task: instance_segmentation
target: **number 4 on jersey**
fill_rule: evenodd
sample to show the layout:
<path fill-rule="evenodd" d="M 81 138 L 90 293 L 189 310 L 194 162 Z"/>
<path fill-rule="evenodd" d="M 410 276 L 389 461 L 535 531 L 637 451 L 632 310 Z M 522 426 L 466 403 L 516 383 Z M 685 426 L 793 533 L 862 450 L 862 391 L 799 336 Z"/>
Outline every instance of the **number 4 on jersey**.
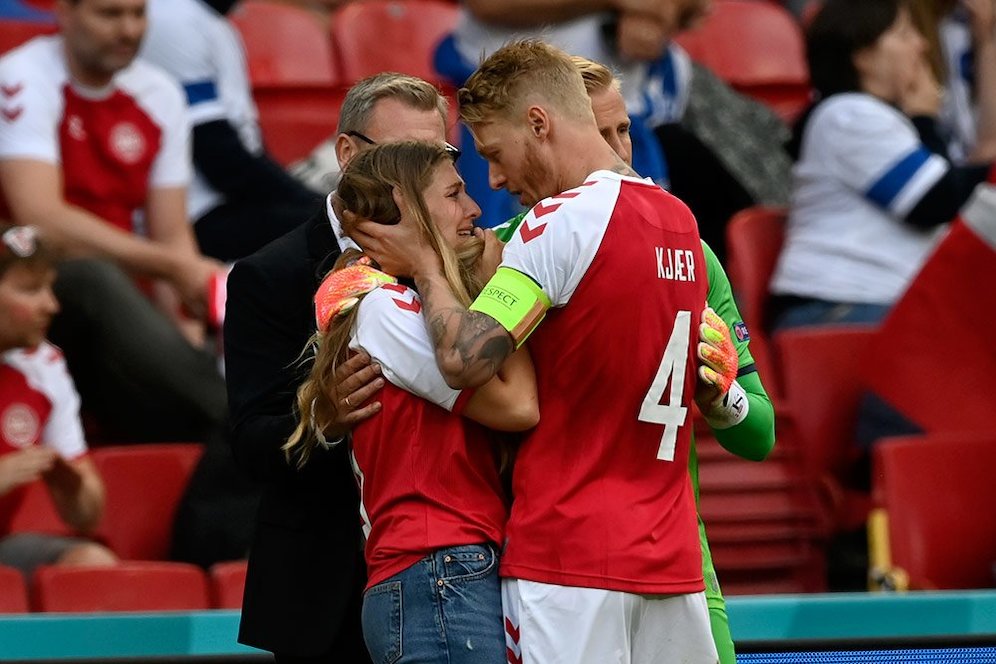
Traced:
<path fill-rule="evenodd" d="M 658 460 L 673 461 L 677 439 L 678 428 L 685 424 L 688 409 L 682 403 L 689 346 L 691 314 L 687 311 L 679 311 L 675 319 L 674 327 L 653 381 L 642 403 L 638 420 L 646 422 L 664 424 L 664 429 L 657 455 Z M 661 405 L 661 399 L 670 381 L 669 399 L 666 405 Z"/>

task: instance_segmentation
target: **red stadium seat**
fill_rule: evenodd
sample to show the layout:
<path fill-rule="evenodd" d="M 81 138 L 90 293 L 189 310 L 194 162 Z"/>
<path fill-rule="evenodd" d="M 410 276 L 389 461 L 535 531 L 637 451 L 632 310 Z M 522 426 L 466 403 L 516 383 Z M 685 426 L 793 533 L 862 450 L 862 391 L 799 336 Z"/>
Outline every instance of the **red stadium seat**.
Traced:
<path fill-rule="evenodd" d="M 54 33 L 57 29 L 54 25 L 46 23 L 2 19 L 0 23 L 0 54 L 5 53 L 37 36 Z"/>
<path fill-rule="evenodd" d="M 309 153 L 315 146 L 335 132 L 345 87 L 340 85 L 340 76 L 327 30 L 310 11 L 280 3 L 254 0 L 239 4 L 231 19 L 241 35 L 246 47 L 250 77 L 259 114 L 259 121 L 268 150 L 280 162 L 286 164 Z"/>
<path fill-rule="evenodd" d="M 775 400 L 782 395 L 780 375 L 774 362 L 770 339 L 766 331 L 768 320 L 769 285 L 783 244 L 787 212 L 783 209 L 757 206 L 745 209 L 735 214 L 729 221 L 726 232 L 728 260 L 727 271 L 736 297 L 739 310 L 749 327 L 751 338 L 750 348 L 769 395 Z"/>
<path fill-rule="evenodd" d="M 824 0 L 809 0 L 804 6 L 800 15 L 800 22 L 804 29 L 808 29 L 808 28 L 822 9 L 824 4 Z"/>
<path fill-rule="evenodd" d="M 438 43 L 455 27 L 458 11 L 454 4 L 435 0 L 367 0 L 363 2 L 346 3 L 334 16 L 332 23 L 332 43 L 337 51 L 343 78 L 350 83 L 384 71 L 394 71 L 414 75 L 433 82 L 442 82 L 433 65 L 434 53 Z"/>
<path fill-rule="evenodd" d="M 240 33 L 246 47 L 250 77 L 253 87 L 278 87 L 292 85 L 326 86 L 335 84 L 338 80 L 332 48 L 326 30 L 313 14 L 307 10 L 281 3 L 252 0 L 240 4 L 231 16 L 231 20 Z"/>
<path fill-rule="evenodd" d="M 795 119 L 810 101 L 810 87 L 803 35 L 799 24 L 787 10 L 777 4 L 747 0 L 717 0 L 713 5 L 713 10 L 700 27 L 680 34 L 677 40 L 689 53 L 692 59 L 704 65 L 734 88 L 766 104 L 787 122 Z"/>
<path fill-rule="evenodd" d="M 96 532 L 120 558 L 135 560 L 165 560 L 168 555 L 175 513 L 190 476 L 203 451 L 202 445 L 190 443 L 150 444 L 97 448 L 92 453 L 93 460 L 103 479 L 106 489 L 107 502 L 104 517 Z"/>
<path fill-rule="evenodd" d="M 874 492 L 877 504 L 886 509 L 892 565 L 906 571 L 913 589 L 953 589 L 986 588 L 994 586 L 994 563 L 996 559 L 996 521 L 987 513 L 992 501 L 992 471 L 996 466 L 996 434 L 980 433 L 976 435 L 948 434 L 881 440 L 874 449 Z"/>
<path fill-rule="evenodd" d="M 792 329 L 779 333 L 775 338 L 785 378 L 786 395 L 791 404 L 801 439 L 801 447 L 810 469 L 818 474 L 825 472 L 841 473 L 858 453 L 854 440 L 854 428 L 862 387 L 859 376 L 866 360 L 865 350 L 875 331 L 875 327 L 863 325 L 840 325 Z"/>
<path fill-rule="evenodd" d="M 182 563 L 162 562 L 137 562 L 133 561 L 110 567 L 64 566 L 44 566 L 37 569 L 33 579 L 33 598 L 35 610 L 46 612 L 93 612 L 203 610 L 210 608 L 206 575 L 199 567 Z"/>
<path fill-rule="evenodd" d="M 866 495 L 842 489 L 861 454 L 854 437 L 858 406 L 863 389 L 860 375 L 867 358 L 866 349 L 875 332 L 875 327 L 859 324 L 791 329 L 780 333 L 774 337 L 784 378 L 785 397 L 793 412 L 795 428 L 799 437 L 798 445 L 810 476 L 818 479 L 833 512 L 838 527 L 847 528 L 863 524 L 870 506 Z"/>
<path fill-rule="evenodd" d="M 22 573 L 17 569 L 0 565 L 0 614 L 25 613 L 29 612 L 27 589 Z"/>
<path fill-rule="evenodd" d="M 212 566 L 210 570 L 210 581 L 213 607 L 221 609 L 241 609 L 247 569 L 247 561 L 241 560 L 218 563 Z"/>
<path fill-rule="evenodd" d="M 346 4 L 334 15 L 331 30 L 333 46 L 336 50 L 343 80 L 348 84 L 384 71 L 394 71 L 413 75 L 436 84 L 449 101 L 449 128 L 451 141 L 457 141 L 457 104 L 455 90 L 434 68 L 434 55 L 437 44 L 455 27 L 459 8 L 453 3 L 437 0 L 366 0 Z"/>

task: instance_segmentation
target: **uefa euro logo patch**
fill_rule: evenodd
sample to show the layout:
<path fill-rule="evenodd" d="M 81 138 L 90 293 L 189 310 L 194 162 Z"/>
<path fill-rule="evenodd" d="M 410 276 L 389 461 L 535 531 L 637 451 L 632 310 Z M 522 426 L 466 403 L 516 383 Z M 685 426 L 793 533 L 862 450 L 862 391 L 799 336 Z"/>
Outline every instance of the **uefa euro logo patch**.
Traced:
<path fill-rule="evenodd" d="M 750 336 L 747 327 L 745 323 L 741 321 L 734 325 L 734 332 L 738 341 L 745 342 L 750 340 Z"/>

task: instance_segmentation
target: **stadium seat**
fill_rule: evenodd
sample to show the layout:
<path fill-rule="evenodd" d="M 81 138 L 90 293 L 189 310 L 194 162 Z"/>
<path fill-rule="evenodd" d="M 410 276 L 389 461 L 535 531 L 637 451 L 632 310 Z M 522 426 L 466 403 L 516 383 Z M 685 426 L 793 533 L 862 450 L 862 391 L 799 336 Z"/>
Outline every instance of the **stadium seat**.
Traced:
<path fill-rule="evenodd" d="M 868 345 L 875 332 L 875 327 L 864 325 L 839 325 L 791 329 L 777 334 L 774 339 L 784 379 L 785 398 L 793 413 L 795 430 L 799 438 L 798 443 L 809 476 L 818 482 L 838 528 L 850 528 L 864 523 L 870 506 L 867 496 L 844 488 L 861 453 L 855 441 L 855 429 L 858 408 L 863 389 L 860 375 L 866 361 Z"/>
<path fill-rule="evenodd" d="M 750 348 L 769 395 L 776 401 L 782 394 L 781 377 L 774 360 L 767 328 L 768 320 L 769 285 L 783 244 L 787 212 L 783 209 L 756 206 L 740 211 L 730 219 L 726 232 L 728 261 L 727 270 L 741 314 L 748 325 L 751 338 Z"/>
<path fill-rule="evenodd" d="M 164 560 L 168 556 L 175 513 L 190 476 L 203 451 L 201 444 L 187 443 L 147 444 L 99 448 L 92 451 L 92 457 L 106 487 L 106 510 L 96 534 L 121 558 L 127 560 Z"/>
<path fill-rule="evenodd" d="M 225 609 L 241 609 L 247 569 L 247 561 L 242 560 L 218 563 L 212 566 L 209 574 L 211 586 L 212 604 L 214 608 Z"/>
<path fill-rule="evenodd" d="M 450 140 L 455 143 L 459 140 L 456 91 L 444 77 L 437 73 L 434 67 L 434 56 L 437 45 L 455 26 L 458 14 L 458 5 L 440 0 L 366 0 L 346 4 L 334 14 L 331 31 L 333 47 L 336 51 L 342 78 L 348 86 L 365 77 L 385 71 L 394 71 L 414 75 L 434 83 L 449 100 L 449 126 Z"/>
<path fill-rule="evenodd" d="M 819 13 L 822 9 L 824 4 L 824 0 L 808 0 L 804 6 L 800 14 L 800 23 L 804 29 L 808 29 Z"/>
<path fill-rule="evenodd" d="M 866 360 L 865 350 L 876 329 L 870 325 L 839 325 L 791 329 L 777 334 L 775 339 L 785 379 L 786 396 L 791 404 L 801 439 L 801 447 L 810 469 L 818 474 L 824 472 L 838 473 L 844 471 L 859 451 L 854 443 L 854 428 L 862 387 L 859 376 Z"/>
<path fill-rule="evenodd" d="M 350 83 L 383 71 L 395 71 L 414 75 L 436 83 L 442 82 L 433 65 L 435 49 L 444 36 L 450 32 L 456 24 L 458 9 L 451 3 L 434 0 L 367 0 L 363 2 L 346 3 L 334 16 L 332 23 L 332 43 L 337 52 L 343 78 Z"/>
<path fill-rule="evenodd" d="M 230 18 L 239 31 L 245 44 L 250 77 L 265 143 L 271 154 L 284 165 L 305 156 L 320 142 L 334 133 L 345 89 L 340 83 L 340 76 L 327 30 L 312 13 L 302 8 L 276 2 L 255 0 L 241 3 Z"/>
<path fill-rule="evenodd" d="M 32 596 L 35 610 L 45 612 L 93 612 L 203 610 L 210 608 L 207 579 L 200 567 L 183 563 L 130 561 L 110 567 L 64 566 L 43 566 L 37 569 L 33 577 Z"/>
<path fill-rule="evenodd" d="M 23 574 L 17 569 L 0 565 L 0 614 L 27 613 L 29 609 L 27 591 Z"/>
<path fill-rule="evenodd" d="M 735 89 L 766 104 L 784 120 L 792 122 L 810 101 L 810 87 L 803 35 L 798 22 L 786 9 L 776 4 L 751 0 L 716 0 L 712 11 L 700 27 L 678 35 L 677 42 L 687 50 L 692 59 L 704 65 Z"/>
<path fill-rule="evenodd" d="M 986 588 L 994 586 L 994 564 L 996 560 L 996 521 L 987 513 L 993 497 L 992 471 L 996 466 L 996 434 L 981 433 L 974 435 L 941 434 L 922 437 L 883 439 L 876 444 L 873 454 L 875 503 L 886 510 L 892 565 L 906 571 L 912 589 L 955 589 Z"/>
<path fill-rule="evenodd" d="M 230 18 L 241 35 L 246 48 L 250 78 L 253 86 L 274 87 L 293 85 L 323 86 L 335 84 L 338 80 L 332 48 L 326 30 L 313 14 L 307 10 L 278 2 L 253 0 L 240 3 Z"/>
<path fill-rule="evenodd" d="M 48 23 L 0 19 L 0 54 L 5 53 L 39 35 L 50 34 L 56 32 L 56 27 Z"/>

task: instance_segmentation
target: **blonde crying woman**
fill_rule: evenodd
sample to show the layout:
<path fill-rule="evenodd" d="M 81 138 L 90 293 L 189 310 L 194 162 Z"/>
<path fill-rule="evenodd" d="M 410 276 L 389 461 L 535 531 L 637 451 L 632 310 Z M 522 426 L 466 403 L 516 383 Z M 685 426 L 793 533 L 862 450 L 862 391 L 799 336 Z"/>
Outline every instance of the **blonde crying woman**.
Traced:
<path fill-rule="evenodd" d="M 450 388 L 436 366 L 433 345 L 421 313 L 419 294 L 406 284 L 414 274 L 393 274 L 401 283 L 384 283 L 367 273 L 371 290 L 345 311 L 320 317 L 315 339 L 316 355 L 310 374 L 298 391 L 299 424 L 283 449 L 299 464 L 304 464 L 340 405 L 329 398 L 336 368 L 353 351 L 363 349 L 381 366 L 387 383 L 379 396 L 381 413 L 355 427 L 348 443 L 350 459 L 360 490 L 360 511 L 368 572 L 362 615 L 364 638 L 374 661 L 476 663 L 505 662 L 505 643 L 497 562 L 509 506 L 499 478 L 499 458 L 489 430 L 520 431 L 533 427 L 539 420 L 533 364 L 524 350 L 518 352 L 491 381 L 473 391 Z M 497 266 L 501 244 L 472 225 L 481 213 L 455 169 L 451 150 L 419 141 L 379 145 L 352 159 L 336 190 L 342 206 L 354 214 L 343 216 L 343 232 L 364 249 L 365 237 L 355 232 L 359 219 L 394 225 L 404 217 L 421 227 L 420 240 L 433 248 L 450 288 L 468 305 Z M 336 267 L 357 266 L 357 251 L 341 257 Z"/>

